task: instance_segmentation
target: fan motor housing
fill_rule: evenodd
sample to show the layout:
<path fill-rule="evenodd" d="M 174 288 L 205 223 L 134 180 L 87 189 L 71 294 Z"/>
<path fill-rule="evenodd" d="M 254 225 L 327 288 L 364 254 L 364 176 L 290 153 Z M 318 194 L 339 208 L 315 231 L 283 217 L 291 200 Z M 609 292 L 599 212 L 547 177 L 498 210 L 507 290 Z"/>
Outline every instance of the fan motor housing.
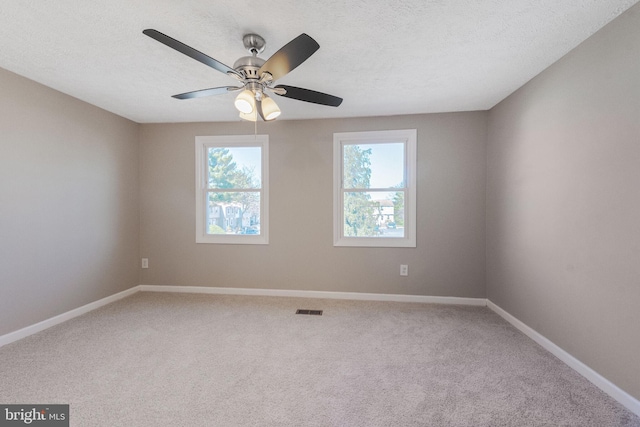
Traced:
<path fill-rule="evenodd" d="M 237 60 L 234 64 L 233 68 L 237 71 L 241 72 L 245 75 L 247 79 L 258 79 L 261 77 L 257 74 L 260 68 L 266 61 L 256 56 L 246 56 Z"/>

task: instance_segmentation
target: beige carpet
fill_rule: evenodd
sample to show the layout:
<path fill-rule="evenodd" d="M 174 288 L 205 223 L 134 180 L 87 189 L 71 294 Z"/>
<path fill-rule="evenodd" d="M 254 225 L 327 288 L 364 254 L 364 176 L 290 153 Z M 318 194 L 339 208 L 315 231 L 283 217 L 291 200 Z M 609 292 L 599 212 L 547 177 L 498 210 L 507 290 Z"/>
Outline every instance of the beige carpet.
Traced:
<path fill-rule="evenodd" d="M 485 307 L 454 306 L 284 298 L 140 293 L 0 349 L 0 403 L 70 403 L 71 426 L 298 426 L 640 426 L 638 418 Z M 322 316 L 294 315 L 296 308 L 325 310 Z"/>

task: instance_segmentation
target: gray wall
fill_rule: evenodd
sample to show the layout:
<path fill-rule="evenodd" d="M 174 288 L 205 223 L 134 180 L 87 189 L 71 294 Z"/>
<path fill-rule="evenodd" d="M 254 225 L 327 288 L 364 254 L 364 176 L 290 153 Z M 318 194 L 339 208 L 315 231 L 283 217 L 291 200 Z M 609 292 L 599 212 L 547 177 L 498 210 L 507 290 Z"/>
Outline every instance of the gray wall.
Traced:
<path fill-rule="evenodd" d="M 131 287 L 138 284 L 139 222 L 138 184 L 138 125 L 4 70 L 0 69 L 0 218 L 0 335 L 25 327 Z"/>
<path fill-rule="evenodd" d="M 640 5 L 636 5 L 494 108 L 489 115 L 487 185 L 487 289 L 488 298 L 640 400 L 640 131 Z"/>
<path fill-rule="evenodd" d="M 258 133 L 268 133 L 270 137 L 270 245 L 264 246 L 195 244 L 195 160 L 194 143 L 196 135 L 254 134 L 253 123 L 141 124 L 141 256 L 149 258 L 150 268 L 142 271 L 141 284 L 234 287 L 474 297 L 485 297 L 485 196 L 485 164 L 486 112 L 473 112 L 338 120 L 281 121 L 258 125 Z M 418 195 L 417 248 L 335 248 L 332 241 L 332 144 L 334 132 L 396 129 L 418 128 Z M 409 277 L 399 277 L 400 263 L 409 265 Z"/>

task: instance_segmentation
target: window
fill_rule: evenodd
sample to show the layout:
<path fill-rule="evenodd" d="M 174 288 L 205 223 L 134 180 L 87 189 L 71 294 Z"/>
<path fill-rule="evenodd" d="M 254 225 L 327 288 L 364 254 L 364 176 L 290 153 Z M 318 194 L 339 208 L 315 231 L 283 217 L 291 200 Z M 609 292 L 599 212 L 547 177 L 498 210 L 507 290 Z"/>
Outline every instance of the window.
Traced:
<path fill-rule="evenodd" d="M 334 134 L 334 246 L 405 247 L 416 247 L 416 162 L 417 130 L 405 130 L 338 133 Z"/>
<path fill-rule="evenodd" d="M 234 135 L 232 136 L 196 136 L 196 243 L 268 244 L 268 135 Z"/>

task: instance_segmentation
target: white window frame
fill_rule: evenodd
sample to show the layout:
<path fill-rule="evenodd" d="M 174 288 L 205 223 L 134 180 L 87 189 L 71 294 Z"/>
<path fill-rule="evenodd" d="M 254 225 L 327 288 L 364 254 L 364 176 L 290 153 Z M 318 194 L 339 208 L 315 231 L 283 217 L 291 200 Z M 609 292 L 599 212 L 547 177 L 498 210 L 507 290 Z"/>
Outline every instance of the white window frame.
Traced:
<path fill-rule="evenodd" d="M 333 157 L 334 213 L 333 217 L 334 231 L 334 246 L 363 247 L 416 247 L 416 215 L 417 135 L 417 129 L 334 133 Z M 405 163 L 404 167 L 405 177 L 405 204 L 404 209 L 405 237 L 356 237 L 344 235 L 344 222 L 343 193 L 346 191 L 343 186 L 343 149 L 345 145 L 362 144 L 393 143 L 404 142 L 405 150 Z"/>
<path fill-rule="evenodd" d="M 195 142 L 196 174 L 195 194 L 196 198 L 196 243 L 225 244 L 268 244 L 269 216 L 269 156 L 269 140 L 268 135 L 227 135 L 225 136 L 196 136 Z M 207 234 L 206 214 L 208 190 L 207 185 L 208 163 L 207 150 L 212 147 L 261 147 L 261 188 L 254 191 L 260 192 L 260 235 L 241 235 Z"/>

